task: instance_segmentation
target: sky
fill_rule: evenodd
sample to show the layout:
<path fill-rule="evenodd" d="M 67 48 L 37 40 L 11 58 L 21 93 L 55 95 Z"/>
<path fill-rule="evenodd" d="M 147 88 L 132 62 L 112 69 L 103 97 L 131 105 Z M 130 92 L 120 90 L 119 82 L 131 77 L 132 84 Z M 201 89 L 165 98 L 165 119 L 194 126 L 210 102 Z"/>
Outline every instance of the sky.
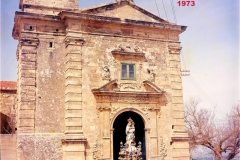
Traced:
<path fill-rule="evenodd" d="M 189 98 L 194 97 L 201 100 L 200 107 L 207 108 L 211 108 L 215 107 L 217 116 L 220 118 L 230 111 L 231 107 L 239 102 L 239 37 L 239 0 L 195 0 L 195 6 L 178 6 L 178 0 L 135 0 L 135 4 L 166 20 L 182 25 L 188 26 L 187 30 L 180 35 L 181 45 L 183 48 L 181 53 L 182 67 L 183 70 L 190 70 L 190 76 L 186 76 L 182 77 L 183 85 L 183 98 L 185 103 Z M 0 53 L 1 63 L 0 65 L 1 69 L 0 80 L 9 80 L 16 81 L 17 77 L 17 69 L 16 50 L 18 42 L 12 38 L 12 31 L 15 11 L 19 11 L 18 7 L 19 3 L 18 0 L 0 0 L 1 6 L 1 55 Z M 79 4 L 79 8 L 84 8 L 112 2 L 115 0 L 81 0 Z"/>

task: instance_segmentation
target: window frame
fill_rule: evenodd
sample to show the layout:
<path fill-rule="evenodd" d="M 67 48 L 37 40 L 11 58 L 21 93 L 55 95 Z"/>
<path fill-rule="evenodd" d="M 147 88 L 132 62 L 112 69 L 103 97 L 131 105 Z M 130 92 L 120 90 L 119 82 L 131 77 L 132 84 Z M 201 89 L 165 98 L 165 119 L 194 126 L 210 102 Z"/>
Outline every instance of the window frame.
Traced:
<path fill-rule="evenodd" d="M 121 63 L 121 73 L 120 71 L 121 80 L 136 80 L 136 65 L 133 63 Z M 123 71 L 122 69 L 123 65 L 126 65 L 127 67 L 127 77 L 123 77 L 123 73 L 122 75 Z M 130 65 L 133 65 L 134 73 L 134 77 L 130 77 L 129 74 L 130 73 L 129 68 Z"/>

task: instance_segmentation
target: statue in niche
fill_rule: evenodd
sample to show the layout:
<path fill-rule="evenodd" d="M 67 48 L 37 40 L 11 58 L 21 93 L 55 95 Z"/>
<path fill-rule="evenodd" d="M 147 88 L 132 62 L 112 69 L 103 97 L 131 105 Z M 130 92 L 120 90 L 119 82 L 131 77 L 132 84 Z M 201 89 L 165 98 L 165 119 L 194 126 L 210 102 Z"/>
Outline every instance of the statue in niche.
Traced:
<path fill-rule="evenodd" d="M 105 66 L 101 68 L 103 68 L 102 78 L 105 79 L 110 79 L 110 71 L 108 67 L 109 66 Z"/>
<path fill-rule="evenodd" d="M 126 134 L 126 143 L 123 145 L 122 141 L 120 144 L 120 149 L 119 156 L 118 160 L 142 160 L 141 143 L 140 141 L 138 144 L 138 146 L 136 146 L 135 139 L 135 129 L 134 122 L 130 117 L 128 120 L 128 124 L 127 124 L 125 132 Z"/>

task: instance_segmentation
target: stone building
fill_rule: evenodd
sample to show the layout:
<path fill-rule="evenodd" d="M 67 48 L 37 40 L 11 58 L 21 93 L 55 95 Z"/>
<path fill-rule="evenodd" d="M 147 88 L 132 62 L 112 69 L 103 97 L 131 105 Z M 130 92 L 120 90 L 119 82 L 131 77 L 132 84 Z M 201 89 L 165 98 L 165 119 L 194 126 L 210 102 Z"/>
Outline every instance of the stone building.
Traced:
<path fill-rule="evenodd" d="M 16 104 L 16 94 L 17 90 L 16 86 L 16 82 L 10 81 L 0 81 L 0 119 L 1 117 L 0 126 L 0 159 L 3 160 L 15 160 L 16 158 L 17 147 L 16 146 L 16 136 L 15 132 L 16 116 L 17 105 Z"/>
<path fill-rule="evenodd" d="M 121 142 L 126 140 L 125 128 L 130 117 L 135 123 L 136 142 L 141 141 L 142 153 L 143 160 L 151 160 L 164 159 L 168 160 L 189 159 L 189 153 L 188 136 L 184 129 L 184 122 L 181 75 L 180 70 L 180 49 L 179 34 L 185 31 L 186 27 L 169 22 L 149 12 L 138 6 L 131 0 L 118 0 L 112 3 L 86 9 L 78 9 L 78 0 L 20 0 L 19 6 L 21 10 L 16 12 L 14 21 L 13 36 L 19 42 L 17 52 L 18 65 L 17 100 L 17 159 L 24 160 L 32 160 L 36 159 L 47 160 L 57 160 L 61 159 L 68 160 L 78 159 L 85 160 L 118 160 Z"/>

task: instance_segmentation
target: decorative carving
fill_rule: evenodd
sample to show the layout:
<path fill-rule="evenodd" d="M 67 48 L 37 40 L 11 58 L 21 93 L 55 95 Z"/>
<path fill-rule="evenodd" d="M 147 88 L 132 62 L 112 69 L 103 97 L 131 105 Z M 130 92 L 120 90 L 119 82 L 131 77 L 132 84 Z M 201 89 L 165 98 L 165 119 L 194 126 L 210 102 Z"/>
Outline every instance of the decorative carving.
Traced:
<path fill-rule="evenodd" d="M 130 117 L 128 120 L 128 124 L 127 124 L 125 132 L 126 132 L 126 144 L 125 142 L 124 146 L 122 142 L 120 142 L 120 150 L 119 154 L 121 156 L 117 159 L 122 160 L 127 160 L 125 159 L 132 160 L 142 160 L 141 143 L 142 142 L 139 142 L 137 147 L 136 148 L 135 137 L 135 129 L 134 122 Z"/>
<path fill-rule="evenodd" d="M 118 106 L 114 106 L 111 110 L 110 117 L 110 121 L 113 117 L 117 112 L 120 107 Z"/>
<path fill-rule="evenodd" d="M 137 46 L 135 46 L 134 49 L 135 52 L 142 52 L 141 49 Z"/>
<path fill-rule="evenodd" d="M 115 50 L 112 51 L 123 52 L 135 52 L 140 53 L 142 51 L 139 46 L 136 46 L 132 47 L 129 45 L 124 46 L 121 44 L 119 44 Z"/>
<path fill-rule="evenodd" d="M 102 107 L 104 106 L 98 106 L 97 108 L 99 111 L 108 110 L 111 108 L 107 106 Z"/>
<path fill-rule="evenodd" d="M 69 45 L 82 46 L 86 43 L 84 39 L 77 37 L 67 37 L 65 40 L 65 46 L 67 47 Z"/>
<path fill-rule="evenodd" d="M 155 78 L 156 74 L 154 69 L 152 68 L 148 69 L 147 69 L 149 77 L 148 78 L 149 81 L 154 82 L 155 80 Z"/>
<path fill-rule="evenodd" d="M 146 105 L 144 108 L 141 109 L 143 110 L 146 117 L 150 120 L 149 113 L 149 109 Z"/>
<path fill-rule="evenodd" d="M 127 91 L 132 90 L 136 90 L 134 91 L 139 90 L 141 89 L 141 85 L 139 85 L 135 83 L 120 83 L 118 86 L 120 90 L 120 91 L 124 91 L 129 90 Z"/>
<path fill-rule="evenodd" d="M 164 160 L 167 155 L 167 150 L 165 149 L 165 145 L 163 141 L 163 137 L 161 135 L 159 139 L 160 143 L 160 155 L 159 156 L 160 160 Z"/>
<path fill-rule="evenodd" d="M 103 66 L 105 67 L 101 67 L 103 68 L 102 77 L 104 80 L 110 80 L 111 75 L 110 74 L 110 70 L 108 66 Z"/>
<path fill-rule="evenodd" d="M 159 102 L 160 98 L 159 100 L 159 97 L 155 97 L 139 96 L 134 97 L 126 96 L 122 97 L 116 96 L 99 96 L 98 100 L 99 99 L 100 101 L 100 98 L 102 102 L 106 102 L 104 101 L 109 102 L 109 101 L 114 102 L 138 102 L 136 103 L 149 101 L 152 102 Z M 98 109 L 102 109 L 104 108 L 100 108 Z"/>
<path fill-rule="evenodd" d="M 99 140 L 99 136 L 97 136 L 96 142 L 93 147 L 93 159 L 96 160 L 100 157 L 100 147 Z"/>

